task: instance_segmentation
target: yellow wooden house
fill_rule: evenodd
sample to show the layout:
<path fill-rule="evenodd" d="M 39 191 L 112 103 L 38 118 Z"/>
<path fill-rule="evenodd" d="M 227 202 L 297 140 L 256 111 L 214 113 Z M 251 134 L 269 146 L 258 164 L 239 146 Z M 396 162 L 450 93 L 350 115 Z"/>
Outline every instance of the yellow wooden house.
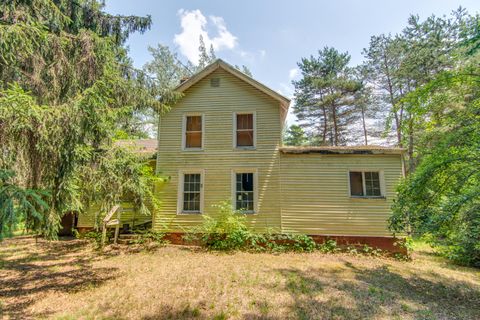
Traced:
<path fill-rule="evenodd" d="M 303 233 L 319 238 L 330 236 L 346 242 L 356 240 L 372 244 L 392 244 L 393 240 L 387 220 L 390 215 L 396 185 L 402 177 L 402 149 L 377 146 L 333 147 L 282 147 L 282 133 L 289 106 L 290 100 L 248 76 L 221 60 L 218 60 L 179 85 L 176 89 L 184 95 L 169 111 L 161 116 L 158 125 L 158 139 L 156 169 L 158 173 L 169 178 L 167 183 L 155 191 L 162 203 L 160 210 L 151 217 L 153 230 L 175 233 L 184 233 L 203 222 L 202 215 L 214 215 L 218 212 L 214 205 L 226 200 L 230 201 L 234 209 L 244 211 L 250 226 L 259 232 L 274 230 L 279 233 Z"/>

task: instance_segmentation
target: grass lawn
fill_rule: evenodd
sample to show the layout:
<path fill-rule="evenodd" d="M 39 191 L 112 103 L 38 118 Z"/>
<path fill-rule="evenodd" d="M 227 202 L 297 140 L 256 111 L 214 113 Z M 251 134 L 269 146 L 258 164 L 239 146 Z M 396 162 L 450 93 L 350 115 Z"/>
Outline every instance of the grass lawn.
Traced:
<path fill-rule="evenodd" d="M 412 262 L 402 262 L 391 259 L 339 254 L 290 254 L 210 253 L 191 247 L 169 246 L 146 252 L 129 252 L 114 250 L 102 255 L 97 253 L 85 242 L 78 240 L 51 242 L 25 237 L 6 239 L 0 246 L 0 318 L 109 319 L 480 319 L 480 270 L 454 266 L 434 254 L 425 246 L 420 246 Z"/>

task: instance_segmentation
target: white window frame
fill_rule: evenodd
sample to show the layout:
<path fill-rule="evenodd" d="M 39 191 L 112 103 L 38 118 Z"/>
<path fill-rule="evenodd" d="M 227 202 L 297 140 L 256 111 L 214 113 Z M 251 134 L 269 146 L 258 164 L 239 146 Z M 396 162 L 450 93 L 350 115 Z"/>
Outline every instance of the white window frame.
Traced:
<path fill-rule="evenodd" d="M 371 169 L 349 169 L 347 173 L 348 189 L 347 191 L 350 198 L 369 199 L 385 199 L 386 197 L 385 192 L 386 188 L 385 185 L 384 172 L 383 170 Z M 380 190 L 380 196 L 368 196 L 366 195 L 366 191 L 365 172 L 378 172 L 379 174 Z M 353 172 L 361 172 L 362 174 L 362 186 L 364 195 L 360 196 L 352 195 L 351 192 L 350 173 Z"/>
<path fill-rule="evenodd" d="M 247 111 L 243 112 L 234 112 L 233 115 L 233 149 L 236 150 L 255 150 L 257 145 L 256 139 L 257 135 L 256 116 L 256 112 L 254 111 Z M 237 146 L 237 115 L 244 115 L 247 114 L 252 114 L 253 116 L 253 146 Z"/>
<path fill-rule="evenodd" d="M 182 151 L 188 151 L 186 152 L 197 151 L 203 151 L 205 146 L 205 115 L 204 113 L 194 112 L 188 112 L 183 114 L 182 121 Z M 202 128 L 202 137 L 201 144 L 202 144 L 201 148 L 187 148 L 186 145 L 186 135 L 187 117 L 189 117 L 190 116 L 201 116 Z"/>
<path fill-rule="evenodd" d="M 242 211 L 242 213 L 249 214 L 258 214 L 258 168 L 235 168 L 231 170 L 231 192 L 232 206 L 233 210 L 237 211 L 236 206 L 236 173 L 253 173 L 253 194 L 254 192 L 253 198 L 254 202 L 253 211 Z"/>
<path fill-rule="evenodd" d="M 183 169 L 178 171 L 178 183 L 177 206 L 177 214 L 195 214 L 193 215 L 203 214 L 204 210 L 204 183 L 205 169 Z M 200 174 L 200 211 L 186 211 L 183 209 L 184 185 L 184 180 L 185 174 Z"/>

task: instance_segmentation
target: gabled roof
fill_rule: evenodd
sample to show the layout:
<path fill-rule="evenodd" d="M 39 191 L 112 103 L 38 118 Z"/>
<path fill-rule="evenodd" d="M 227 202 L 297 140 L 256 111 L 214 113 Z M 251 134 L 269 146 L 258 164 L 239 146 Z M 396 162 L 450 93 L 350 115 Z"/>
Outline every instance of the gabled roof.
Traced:
<path fill-rule="evenodd" d="M 194 75 L 187 80 L 183 82 L 175 88 L 175 91 L 183 92 L 189 88 L 193 85 L 212 73 L 220 68 L 228 72 L 234 76 L 244 81 L 279 102 L 282 109 L 281 116 L 282 114 L 282 122 L 285 120 L 288 110 L 290 103 L 290 99 L 287 98 L 273 90 L 249 76 L 238 70 L 236 68 L 220 59 L 217 59 L 212 63 L 199 72 Z"/>

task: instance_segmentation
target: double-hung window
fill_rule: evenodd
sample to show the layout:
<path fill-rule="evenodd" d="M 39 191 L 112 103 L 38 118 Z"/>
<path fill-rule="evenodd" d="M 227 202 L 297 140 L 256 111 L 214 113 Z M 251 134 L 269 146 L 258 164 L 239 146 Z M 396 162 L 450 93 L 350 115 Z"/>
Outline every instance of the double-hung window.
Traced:
<path fill-rule="evenodd" d="M 233 176 L 234 182 L 234 209 L 246 213 L 255 213 L 256 201 L 256 173 L 253 171 L 242 171 L 240 172 L 234 172 Z"/>
<path fill-rule="evenodd" d="M 235 133 L 234 131 L 235 139 L 234 144 L 236 148 L 255 148 L 255 113 L 235 113 L 234 122 L 235 120 Z"/>
<path fill-rule="evenodd" d="M 189 171 L 180 173 L 179 186 L 178 213 L 202 213 L 203 205 L 203 171 Z"/>
<path fill-rule="evenodd" d="M 350 189 L 350 195 L 353 197 L 383 197 L 381 178 L 381 175 L 379 171 L 349 171 Z"/>
<path fill-rule="evenodd" d="M 203 126 L 204 128 L 203 120 L 203 116 L 200 114 L 188 114 L 184 116 L 183 133 L 183 149 L 188 150 L 201 150 L 203 147 Z"/>

